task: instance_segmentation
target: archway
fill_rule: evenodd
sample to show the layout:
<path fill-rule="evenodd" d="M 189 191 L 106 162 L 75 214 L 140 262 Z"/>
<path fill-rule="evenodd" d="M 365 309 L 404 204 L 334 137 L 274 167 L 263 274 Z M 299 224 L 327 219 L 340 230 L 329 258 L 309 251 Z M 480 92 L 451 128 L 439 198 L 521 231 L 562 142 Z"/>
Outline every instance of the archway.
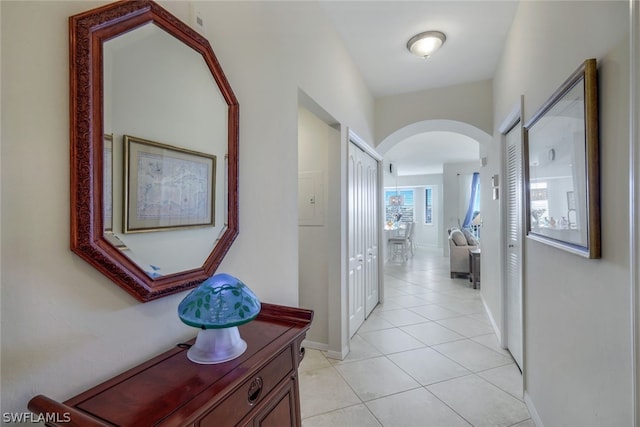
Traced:
<path fill-rule="evenodd" d="M 469 165 L 457 162 L 467 160 L 453 160 L 445 166 L 437 179 L 431 179 L 437 175 L 422 175 L 421 184 L 406 184 L 410 186 L 414 185 L 418 188 L 433 186 L 434 202 L 439 209 L 433 212 L 433 225 L 437 228 L 423 227 L 416 227 L 419 232 L 415 240 L 423 240 L 427 246 L 435 245 L 442 248 L 443 255 L 448 255 L 448 237 L 445 229 L 459 224 L 465 215 L 460 218 L 459 209 L 467 209 L 469 196 L 464 194 L 461 189 L 465 187 L 461 179 L 468 179 L 470 185 L 473 172 L 478 172 L 482 164 L 481 160 L 485 155 L 488 146 L 492 140 L 492 136 L 475 126 L 462 122 L 454 120 L 435 119 L 417 122 L 403 127 L 390 134 L 379 143 L 376 149 L 387 160 L 399 160 L 395 158 L 386 158 L 387 154 L 391 154 L 393 148 L 422 134 L 446 132 L 464 136 L 472 143 L 478 142 L 478 165 Z M 407 187 L 404 191 L 411 195 L 416 194 L 416 206 L 424 202 L 420 197 L 420 191 L 413 191 Z M 408 183 L 406 175 L 398 179 L 396 174 L 395 179 L 396 193 L 398 189 L 398 181 Z M 416 210 L 416 224 L 421 221 L 421 213 Z M 431 195 L 423 195 L 422 199 L 428 199 Z M 394 168 L 392 173 L 397 174 L 398 168 Z M 390 174 L 389 169 L 385 167 L 385 173 Z M 409 207 L 410 213 L 414 212 L 413 207 Z"/>
<path fill-rule="evenodd" d="M 461 134 L 469 137 L 477 141 L 480 145 L 481 156 L 484 152 L 483 148 L 487 146 L 492 139 L 492 136 L 480 129 L 466 123 L 453 120 L 437 119 L 432 120 L 426 120 L 414 123 L 403 127 L 397 130 L 386 137 L 376 146 L 376 149 L 382 156 L 392 147 L 411 136 L 422 133 L 436 131 L 447 131 Z"/>

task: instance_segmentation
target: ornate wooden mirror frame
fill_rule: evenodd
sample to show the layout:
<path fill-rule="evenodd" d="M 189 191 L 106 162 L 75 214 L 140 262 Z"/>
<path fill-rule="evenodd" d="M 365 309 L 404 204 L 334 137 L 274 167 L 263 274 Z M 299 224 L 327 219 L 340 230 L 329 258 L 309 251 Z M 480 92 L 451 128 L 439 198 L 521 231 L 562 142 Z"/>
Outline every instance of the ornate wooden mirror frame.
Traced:
<path fill-rule="evenodd" d="M 238 103 L 209 43 L 206 39 L 154 2 L 146 0 L 136 0 L 114 3 L 73 16 L 69 18 L 70 44 L 70 107 L 71 163 L 71 250 L 139 300 L 144 302 L 194 287 L 214 273 L 238 234 L 238 138 L 239 108 Z M 103 43 L 148 23 L 153 23 L 202 55 L 228 107 L 228 161 L 226 228 L 201 267 L 154 278 L 145 273 L 143 269 L 105 239 L 103 224 L 103 136 L 104 132 L 103 113 Z"/>

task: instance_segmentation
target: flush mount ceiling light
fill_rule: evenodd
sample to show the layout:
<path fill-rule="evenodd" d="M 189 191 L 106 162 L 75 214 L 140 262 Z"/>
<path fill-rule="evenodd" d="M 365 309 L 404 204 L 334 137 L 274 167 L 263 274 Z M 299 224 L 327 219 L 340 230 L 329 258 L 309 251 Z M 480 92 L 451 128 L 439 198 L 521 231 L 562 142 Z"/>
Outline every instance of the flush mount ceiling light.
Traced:
<path fill-rule="evenodd" d="M 446 37 L 444 33 L 437 31 L 426 31 L 428 32 L 423 32 L 412 37 L 407 43 L 407 49 L 413 54 L 423 58 L 428 58 L 445 43 Z"/>

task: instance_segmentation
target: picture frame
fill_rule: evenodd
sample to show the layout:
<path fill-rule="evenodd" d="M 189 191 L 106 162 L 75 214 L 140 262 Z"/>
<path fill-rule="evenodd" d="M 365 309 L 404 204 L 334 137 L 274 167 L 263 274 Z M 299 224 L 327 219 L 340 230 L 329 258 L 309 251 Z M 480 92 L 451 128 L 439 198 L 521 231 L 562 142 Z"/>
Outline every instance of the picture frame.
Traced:
<path fill-rule="evenodd" d="M 527 225 L 527 238 L 594 260 L 601 257 L 600 226 L 600 204 L 597 69 L 596 59 L 587 59 L 556 91 L 526 124 L 524 128 Z"/>
<path fill-rule="evenodd" d="M 214 226 L 216 161 L 216 156 L 140 138 L 124 134 L 124 204 L 123 233 L 131 233 Z"/>

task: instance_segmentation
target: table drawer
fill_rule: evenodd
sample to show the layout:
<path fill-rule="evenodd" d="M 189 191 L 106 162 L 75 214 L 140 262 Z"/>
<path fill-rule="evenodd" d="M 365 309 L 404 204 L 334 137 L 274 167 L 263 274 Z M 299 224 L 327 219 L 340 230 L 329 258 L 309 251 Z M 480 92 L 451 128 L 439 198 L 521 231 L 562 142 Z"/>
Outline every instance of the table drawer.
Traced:
<path fill-rule="evenodd" d="M 290 345 L 267 365 L 246 381 L 226 399 L 217 406 L 210 412 L 203 416 L 197 425 L 203 427 L 218 427 L 235 426 L 250 410 L 261 402 L 268 398 L 269 393 L 277 386 L 280 381 L 289 375 L 294 371 L 293 355 Z"/>

